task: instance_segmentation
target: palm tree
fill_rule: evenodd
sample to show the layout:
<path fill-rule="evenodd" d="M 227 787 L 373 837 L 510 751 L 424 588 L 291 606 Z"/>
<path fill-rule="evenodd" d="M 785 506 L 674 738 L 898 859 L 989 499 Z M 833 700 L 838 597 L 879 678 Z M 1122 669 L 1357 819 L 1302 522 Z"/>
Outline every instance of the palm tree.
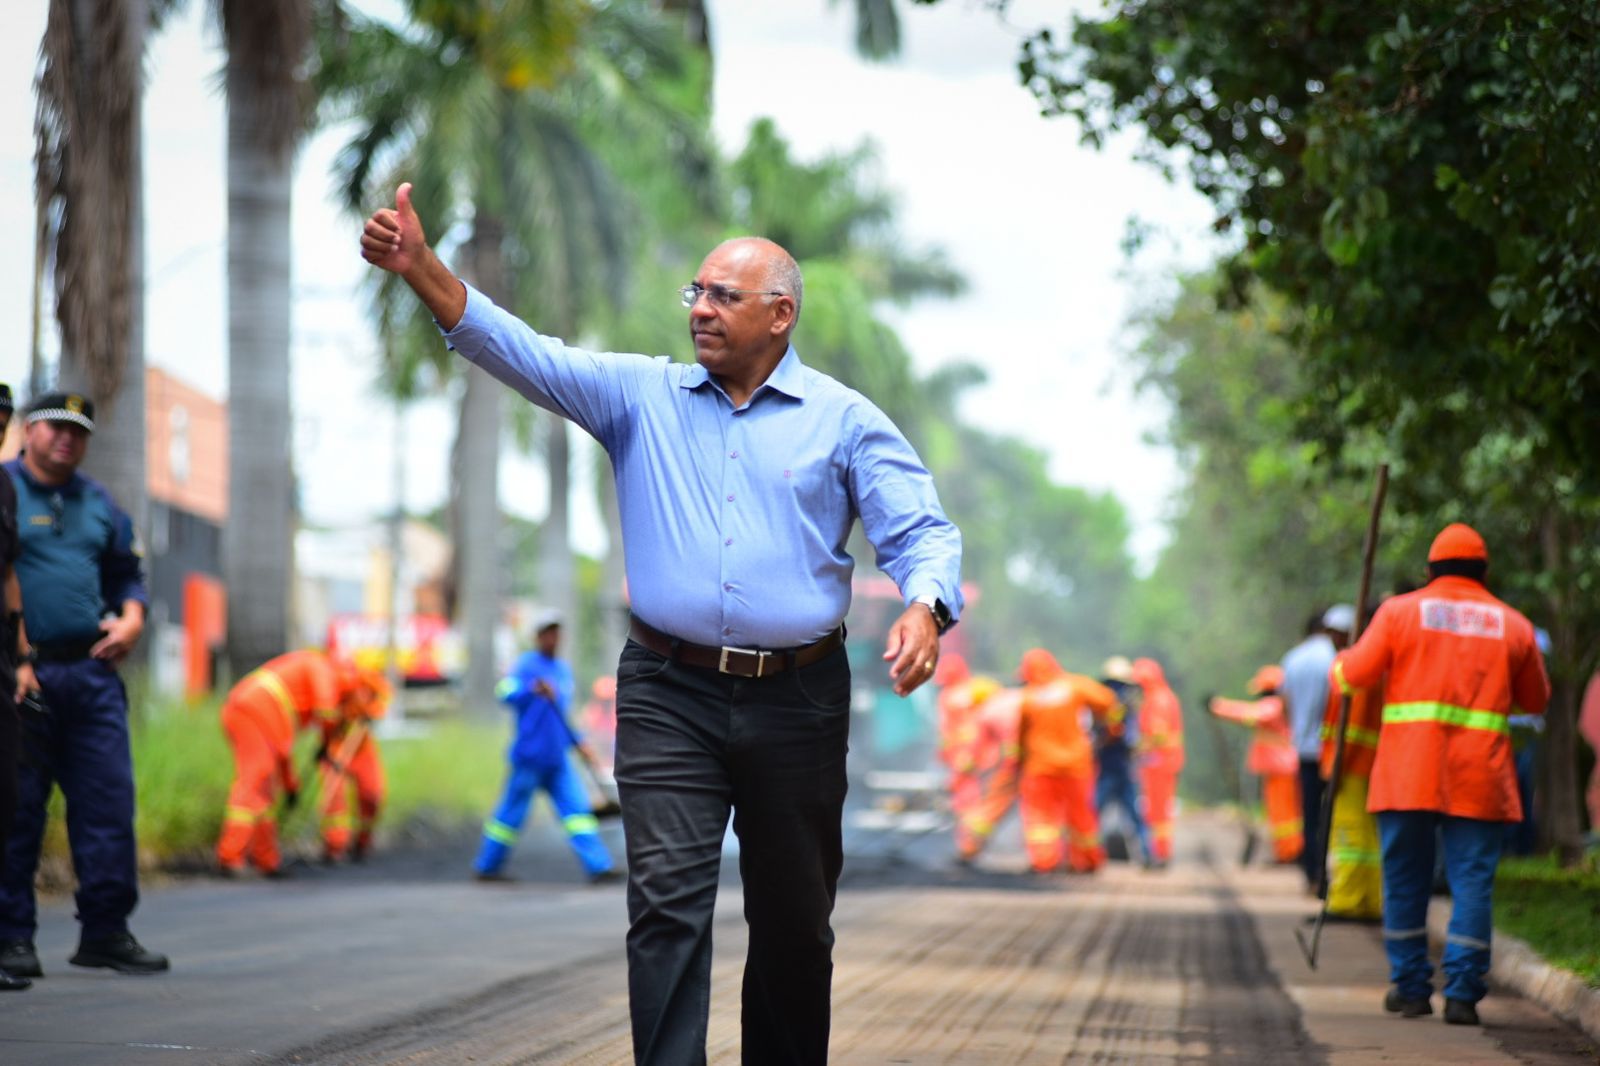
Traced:
<path fill-rule="evenodd" d="M 92 396 L 97 401 L 97 435 L 88 464 L 142 530 L 145 526 L 143 349 L 140 154 L 141 63 L 149 12 L 145 0 L 51 0 L 41 49 L 36 118 L 36 189 L 40 247 L 52 273 L 61 343 L 60 385 Z"/>
<path fill-rule="evenodd" d="M 360 129 L 337 163 L 347 205 L 357 215 L 391 195 L 397 175 L 406 176 L 429 231 L 459 245 L 462 268 L 486 294 L 555 334 L 572 337 L 591 320 L 597 307 L 623 301 L 630 266 L 628 234 L 634 222 L 606 154 L 617 152 L 650 159 L 657 171 L 703 157 L 704 127 L 675 101 L 672 91 L 685 75 L 675 34 L 641 2 L 596 4 L 582 0 L 469 0 L 449 5 L 411 0 L 412 28 L 403 32 L 374 19 L 354 17 L 324 43 L 322 77 L 332 118 L 355 118 Z M 458 610 L 466 634 L 468 662 L 465 693 L 469 706 L 487 704 L 494 680 L 493 639 L 501 566 L 498 460 L 502 423 L 501 390 L 479 370 L 466 368 L 452 466 L 452 539 L 456 546 Z M 543 598 L 570 616 L 574 607 L 564 500 L 569 478 L 564 422 L 545 433 L 553 503 L 545 533 Z M 378 293 L 381 322 L 401 319 L 391 301 L 409 299 L 387 278 Z"/>
<path fill-rule="evenodd" d="M 225 80 L 227 104 L 229 364 L 229 517 L 224 531 L 223 552 L 228 598 L 228 643 L 230 664 L 237 677 L 285 650 L 288 640 L 293 535 L 296 517 L 290 414 L 291 190 L 295 151 L 307 127 L 307 87 L 302 73 L 312 34 L 311 0 L 215 0 L 227 53 Z"/>

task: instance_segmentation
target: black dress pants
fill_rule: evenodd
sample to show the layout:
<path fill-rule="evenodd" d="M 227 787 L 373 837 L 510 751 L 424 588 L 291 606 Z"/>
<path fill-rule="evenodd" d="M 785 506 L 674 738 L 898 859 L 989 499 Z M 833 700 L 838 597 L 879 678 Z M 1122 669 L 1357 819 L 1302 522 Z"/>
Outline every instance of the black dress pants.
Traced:
<path fill-rule="evenodd" d="M 616 776 L 622 805 L 628 865 L 630 1015 L 636 1063 L 654 1066 L 690 1066 L 705 1063 L 712 953 L 712 916 L 729 813 L 737 836 L 749 941 L 742 991 L 742 1061 L 749 1066 L 826 1063 L 829 1032 L 833 934 L 829 922 L 842 863 L 841 817 L 845 792 L 851 673 L 842 647 L 812 665 L 753 680 L 679 663 L 629 641 L 618 668 Z"/>

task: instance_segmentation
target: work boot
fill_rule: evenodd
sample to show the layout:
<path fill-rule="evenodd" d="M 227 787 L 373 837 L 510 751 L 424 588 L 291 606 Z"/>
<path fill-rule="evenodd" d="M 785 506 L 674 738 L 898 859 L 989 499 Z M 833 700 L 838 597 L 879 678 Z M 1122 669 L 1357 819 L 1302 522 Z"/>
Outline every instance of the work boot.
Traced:
<path fill-rule="evenodd" d="M 1387 1012 L 1399 1014 L 1407 1018 L 1429 1015 L 1433 1013 L 1429 997 L 1413 998 L 1403 997 L 1397 987 L 1391 987 L 1386 994 L 1383 1007 Z"/>
<path fill-rule="evenodd" d="M 489 871 L 474 871 L 474 880 L 481 883 L 513 883 L 515 878 L 499 869 Z"/>
<path fill-rule="evenodd" d="M 25 990 L 31 987 L 32 981 L 26 978 L 11 975 L 0 968 L 0 992 Z"/>
<path fill-rule="evenodd" d="M 618 883 L 624 880 L 624 876 L 620 871 L 613 869 L 608 869 L 589 875 L 589 882 L 594 885 L 602 885 Z"/>
<path fill-rule="evenodd" d="M 34 944 L 27 940 L 12 939 L 0 941 L 0 970 L 14 978 L 31 978 L 44 976 Z"/>
<path fill-rule="evenodd" d="M 1462 999 L 1447 998 L 1445 1003 L 1444 1020 L 1447 1024 L 1456 1025 L 1468 1025 L 1475 1026 L 1480 1024 L 1479 1017 L 1474 1003 Z"/>
<path fill-rule="evenodd" d="M 170 966 L 168 957 L 146 950 L 130 932 L 124 931 L 100 938 L 81 940 L 77 951 L 68 961 L 73 965 L 92 968 L 109 968 L 124 974 L 149 974 L 167 971 Z"/>

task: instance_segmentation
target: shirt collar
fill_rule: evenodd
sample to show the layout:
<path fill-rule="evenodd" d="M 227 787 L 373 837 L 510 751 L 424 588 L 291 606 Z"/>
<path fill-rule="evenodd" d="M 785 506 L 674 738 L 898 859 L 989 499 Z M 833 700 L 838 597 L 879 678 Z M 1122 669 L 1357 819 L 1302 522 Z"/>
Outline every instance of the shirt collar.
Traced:
<path fill-rule="evenodd" d="M 78 492 L 83 482 L 82 476 L 75 471 L 67 481 L 58 485 L 48 485 L 38 480 L 32 473 L 20 454 L 6 464 L 8 468 L 16 472 L 33 491 L 44 494 L 58 492 L 70 495 Z"/>
<path fill-rule="evenodd" d="M 792 344 L 787 349 L 784 356 L 767 379 L 752 397 L 769 388 L 795 399 L 805 399 L 804 366 Z M 703 365 L 697 363 L 686 368 L 679 381 L 680 388 L 695 389 L 710 381 L 710 374 Z"/>

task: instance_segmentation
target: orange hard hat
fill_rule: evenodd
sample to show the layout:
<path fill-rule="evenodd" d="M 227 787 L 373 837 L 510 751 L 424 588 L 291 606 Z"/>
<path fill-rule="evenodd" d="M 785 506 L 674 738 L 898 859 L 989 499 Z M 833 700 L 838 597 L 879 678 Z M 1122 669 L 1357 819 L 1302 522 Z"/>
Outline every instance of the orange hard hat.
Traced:
<path fill-rule="evenodd" d="M 1268 692 L 1275 692 L 1282 688 L 1284 677 L 1283 670 L 1280 665 L 1273 664 L 1260 667 L 1247 685 L 1247 691 L 1252 694 L 1257 695 Z"/>
<path fill-rule="evenodd" d="M 1143 657 L 1135 660 L 1132 664 L 1132 672 L 1133 680 L 1142 687 L 1147 687 L 1165 684 L 1166 680 L 1164 673 L 1159 663 L 1151 658 Z"/>
<path fill-rule="evenodd" d="M 1033 648 L 1024 653 L 1018 671 L 1019 678 L 1029 684 L 1038 684 L 1054 680 L 1065 672 L 1054 656 L 1047 650 L 1040 648 Z"/>
<path fill-rule="evenodd" d="M 1469 526 L 1462 523 L 1453 523 L 1448 525 L 1436 536 L 1429 550 L 1428 563 L 1450 559 L 1489 560 L 1485 542 L 1479 533 Z"/>
<path fill-rule="evenodd" d="M 968 679 L 972 675 L 965 658 L 958 653 L 951 652 L 943 655 L 939 658 L 932 680 L 934 684 L 941 687 L 959 683 Z"/>

